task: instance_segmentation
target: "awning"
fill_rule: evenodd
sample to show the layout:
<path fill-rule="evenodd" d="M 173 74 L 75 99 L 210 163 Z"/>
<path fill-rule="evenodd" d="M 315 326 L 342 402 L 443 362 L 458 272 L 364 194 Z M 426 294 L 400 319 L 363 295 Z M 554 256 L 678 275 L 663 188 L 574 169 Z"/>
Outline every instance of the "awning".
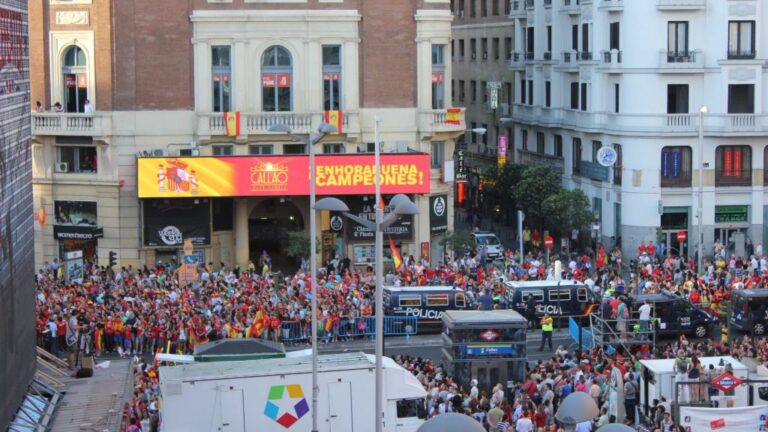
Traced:
<path fill-rule="evenodd" d="M 101 238 L 103 237 L 103 228 L 100 227 L 90 226 L 60 225 L 54 225 L 54 237 L 58 240 L 91 240 Z"/>

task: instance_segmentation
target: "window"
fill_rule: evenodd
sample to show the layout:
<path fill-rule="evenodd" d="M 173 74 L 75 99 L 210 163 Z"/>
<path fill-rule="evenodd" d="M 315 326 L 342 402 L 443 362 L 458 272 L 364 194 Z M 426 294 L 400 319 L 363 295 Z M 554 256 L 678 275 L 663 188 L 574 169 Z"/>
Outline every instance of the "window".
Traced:
<path fill-rule="evenodd" d="M 292 60 L 290 54 L 285 48 L 277 46 L 272 46 L 265 51 L 262 57 L 261 67 L 262 81 L 262 110 L 266 112 L 287 111 L 291 111 L 292 107 Z"/>
<path fill-rule="evenodd" d="M 534 104 L 533 87 L 533 80 L 528 80 L 528 101 L 529 105 L 533 105 Z"/>
<path fill-rule="evenodd" d="M 768 146 L 764 148 L 764 159 L 763 164 L 764 168 L 763 171 L 764 177 L 763 182 L 764 180 L 764 186 L 768 186 Z"/>
<path fill-rule="evenodd" d="M 426 298 L 426 306 L 449 306 L 449 294 L 430 294 L 425 296 Z"/>
<path fill-rule="evenodd" d="M 487 17 L 488 15 L 488 0 L 481 0 L 481 17 Z"/>
<path fill-rule="evenodd" d="M 477 54 L 477 43 L 476 39 L 472 38 L 470 40 L 470 52 L 471 58 L 472 60 L 476 60 Z"/>
<path fill-rule="evenodd" d="M 326 154 L 344 154 L 345 152 L 345 148 L 344 144 L 338 143 L 326 143 L 328 144 L 323 144 L 323 153 Z"/>
<path fill-rule="evenodd" d="M 485 81 L 481 81 L 480 84 L 480 89 L 482 90 L 483 94 L 483 102 L 486 103 L 488 102 L 489 93 L 488 91 L 487 82 Z"/>
<path fill-rule="evenodd" d="M 465 308 L 466 306 L 466 298 L 464 294 L 462 293 L 456 293 L 454 299 L 455 297 L 455 306 L 457 309 L 460 308 Z"/>
<path fill-rule="evenodd" d="M 273 155 L 273 145 L 269 144 L 264 145 L 260 144 L 258 145 L 249 145 L 249 155 Z"/>
<path fill-rule="evenodd" d="M 465 81 L 463 80 L 459 80 L 458 83 L 458 88 L 459 100 L 460 102 L 464 102 L 465 98 Z"/>
<path fill-rule="evenodd" d="M 493 16 L 498 16 L 500 12 L 500 5 L 499 7 L 500 0 L 492 0 L 492 12 Z"/>
<path fill-rule="evenodd" d="M 579 83 L 577 82 L 573 82 L 571 83 L 570 84 L 570 108 L 575 110 L 579 108 L 578 98 L 579 96 Z"/>
<path fill-rule="evenodd" d="M 661 154 L 661 177 L 660 181 L 661 187 L 691 187 L 692 171 L 692 152 L 690 147 L 663 147 Z"/>
<path fill-rule="evenodd" d="M 588 84 L 586 83 L 581 83 L 580 107 L 581 111 L 587 111 L 588 107 L 587 101 L 588 91 Z"/>
<path fill-rule="evenodd" d="M 540 132 L 537 132 L 537 153 L 544 154 L 545 152 L 545 137 L 544 133 Z"/>
<path fill-rule="evenodd" d="M 683 61 L 688 58 L 688 53 L 689 49 L 688 42 L 688 22 L 677 22 L 673 21 L 668 23 L 668 51 L 667 56 L 668 62 L 676 62 Z"/>
<path fill-rule="evenodd" d="M 213 145 L 212 148 L 212 154 L 215 156 L 231 156 L 233 153 L 233 146 L 231 145 Z"/>
<path fill-rule="evenodd" d="M 751 147 L 747 146 L 718 146 L 716 153 L 716 186 L 750 186 L 752 173 L 751 152 Z"/>
<path fill-rule="evenodd" d="M 323 86 L 324 110 L 342 110 L 341 99 L 342 73 L 340 59 L 341 61 L 341 47 L 334 45 L 322 47 L 323 67 Z"/>
<path fill-rule="evenodd" d="M 614 112 L 619 114 L 620 110 L 620 84 L 616 83 L 614 85 Z"/>
<path fill-rule="evenodd" d="M 510 37 L 505 37 L 504 41 L 505 53 L 505 59 L 509 61 L 512 57 L 512 38 Z"/>
<path fill-rule="evenodd" d="M 64 89 L 64 109 L 68 112 L 84 112 L 84 104 L 88 97 L 88 84 L 87 61 L 85 52 L 80 47 L 75 45 L 67 49 L 64 58 L 64 62 L 63 71 L 65 88 Z"/>
<path fill-rule="evenodd" d="M 505 90 L 506 98 L 505 102 L 511 105 L 514 102 L 512 98 L 512 86 L 513 84 L 508 82 L 508 83 L 503 84 L 505 85 Z"/>
<path fill-rule="evenodd" d="M 755 21 L 729 21 L 728 42 L 728 59 L 751 59 L 755 58 Z"/>
<path fill-rule="evenodd" d="M 586 303 L 588 300 L 588 293 L 586 288 L 578 288 L 577 291 L 577 301 L 580 303 Z"/>
<path fill-rule="evenodd" d="M 547 31 L 547 43 L 546 47 L 547 47 L 546 51 L 551 55 L 552 49 L 552 26 L 550 25 L 546 27 Z"/>
<path fill-rule="evenodd" d="M 486 38 L 481 38 L 481 49 L 482 59 L 483 61 L 487 60 L 488 56 L 488 39 Z"/>
<path fill-rule="evenodd" d="M 465 8 L 465 0 L 459 0 L 459 3 L 458 8 L 459 6 L 458 14 L 460 19 L 462 19 L 464 18 Z"/>
<path fill-rule="evenodd" d="M 511 1 L 504 1 L 505 10 L 505 14 L 508 15 L 511 13 Z"/>
<path fill-rule="evenodd" d="M 487 148 L 488 142 L 488 134 L 489 136 L 488 132 L 487 134 L 488 126 L 487 124 L 482 124 L 482 128 L 487 131 L 485 132 L 487 133 L 482 134 L 482 141 L 485 147 L 486 146 Z"/>
<path fill-rule="evenodd" d="M 597 154 L 602 145 L 601 141 L 593 140 L 592 143 L 592 149 L 591 162 L 596 163 L 598 162 Z"/>
<path fill-rule="evenodd" d="M 445 143 L 441 141 L 432 141 L 431 144 L 431 168 L 436 169 L 442 169 L 445 158 Z"/>
<path fill-rule="evenodd" d="M 445 45 L 432 45 L 432 109 L 443 109 L 445 106 L 445 96 L 444 77 L 445 73 L 444 54 Z"/>
<path fill-rule="evenodd" d="M 522 104 L 526 104 L 526 93 L 527 95 L 526 88 L 526 81 L 523 77 L 520 82 L 520 103 Z"/>
<path fill-rule="evenodd" d="M 572 141 L 572 168 L 573 174 L 580 174 L 580 164 L 582 156 L 582 143 L 580 138 L 574 137 Z"/>
<path fill-rule="evenodd" d="M 554 135 L 554 156 L 561 158 L 563 157 L 563 139 L 562 135 Z"/>
<path fill-rule="evenodd" d="M 476 0 L 470 0 L 470 16 L 471 18 L 475 18 L 476 16 L 476 11 L 477 9 L 476 4 Z"/>
<path fill-rule="evenodd" d="M 551 81 L 545 81 L 545 107 L 551 107 Z"/>
<path fill-rule="evenodd" d="M 572 50 L 574 51 L 578 51 L 578 38 L 579 28 L 578 24 L 573 24 L 572 27 L 572 33 L 571 37 L 572 41 Z"/>
<path fill-rule="evenodd" d="M 530 296 L 538 303 L 544 302 L 545 298 L 543 290 L 537 289 L 535 290 L 525 290 L 521 293 L 521 297 L 522 299 L 526 299 Z"/>
<path fill-rule="evenodd" d="M 589 46 L 589 24 L 587 23 L 583 23 L 582 26 L 582 52 L 586 53 L 590 51 Z"/>
<path fill-rule="evenodd" d="M 64 173 L 97 173 L 97 154 L 96 147 L 92 146 L 57 146 L 57 165 L 54 171 Z"/>
<path fill-rule="evenodd" d="M 230 46 L 213 46 L 211 49 L 212 56 L 213 100 L 213 112 L 226 112 L 231 111 L 231 73 L 230 50 Z"/>
<path fill-rule="evenodd" d="M 534 52 L 535 39 L 534 35 L 535 31 L 534 27 L 528 27 L 526 33 L 526 60 L 533 60 L 534 55 L 535 51 Z"/>
<path fill-rule="evenodd" d="M 494 60 L 499 60 L 500 58 L 500 39 L 498 38 L 493 38 L 492 41 L 492 45 Z"/>
<path fill-rule="evenodd" d="M 610 23 L 609 32 L 610 33 L 609 38 L 609 50 L 620 50 L 620 24 L 621 23 L 617 22 Z"/>
<path fill-rule="evenodd" d="M 571 300 L 571 289 L 550 289 L 548 293 L 550 302 L 567 302 Z"/>
<path fill-rule="evenodd" d="M 689 99 L 689 88 L 687 84 L 668 84 L 667 113 L 670 114 L 680 114 L 689 112 L 689 105 L 688 107 Z"/>
<path fill-rule="evenodd" d="M 728 86 L 728 113 L 754 113 L 754 84 L 732 84 Z"/>
<path fill-rule="evenodd" d="M 527 151 L 528 151 L 528 131 L 525 129 L 524 128 L 521 132 L 522 144 L 522 150 Z"/>
<path fill-rule="evenodd" d="M 451 58 L 452 62 L 455 61 L 455 40 L 451 40 Z"/>
<path fill-rule="evenodd" d="M 398 302 L 400 307 L 419 307 L 422 303 L 420 295 L 402 295 L 398 297 Z"/>
<path fill-rule="evenodd" d="M 459 42 L 459 56 L 461 60 L 463 60 L 465 56 L 465 43 L 464 39 L 460 39 Z"/>
<path fill-rule="evenodd" d="M 622 146 L 619 144 L 613 144 L 613 147 L 616 153 L 617 159 L 613 166 L 613 183 L 616 185 L 622 185 L 623 156 L 622 151 Z"/>
<path fill-rule="evenodd" d="M 283 147 L 283 154 L 307 154 L 306 147 L 304 144 L 284 144 Z"/>
<path fill-rule="evenodd" d="M 471 100 L 473 103 L 476 102 L 477 98 L 477 84 L 475 80 L 471 80 L 470 82 L 470 86 Z"/>

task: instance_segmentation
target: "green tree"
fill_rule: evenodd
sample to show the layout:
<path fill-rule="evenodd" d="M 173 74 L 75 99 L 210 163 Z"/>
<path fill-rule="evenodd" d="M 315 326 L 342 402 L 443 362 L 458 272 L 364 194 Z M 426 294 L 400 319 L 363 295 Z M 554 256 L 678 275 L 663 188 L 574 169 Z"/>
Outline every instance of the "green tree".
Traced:
<path fill-rule="evenodd" d="M 484 194 L 486 200 L 490 202 L 490 206 L 494 207 L 498 206 L 505 214 L 510 214 L 515 211 L 516 204 L 514 192 L 521 180 L 525 166 L 518 164 L 509 163 L 500 167 L 497 165 L 487 168 L 484 173 L 484 177 L 495 180 L 493 184 L 485 189 Z"/>
<path fill-rule="evenodd" d="M 288 244 L 285 252 L 287 256 L 299 259 L 300 258 L 309 258 L 311 248 L 310 241 L 310 237 L 309 233 L 303 230 L 297 230 L 287 232 L 288 238 Z M 317 244 L 316 252 L 320 252 L 321 243 L 318 239 Z"/>
<path fill-rule="evenodd" d="M 518 183 L 514 191 L 514 197 L 516 201 L 523 209 L 526 215 L 538 219 L 542 228 L 544 220 L 549 214 L 543 210 L 543 202 L 548 198 L 561 190 L 561 176 L 559 172 L 548 167 L 531 165 L 526 167 L 522 173 L 521 179 Z"/>
<path fill-rule="evenodd" d="M 474 235 L 469 230 L 460 230 L 458 231 L 447 231 L 444 235 L 444 241 L 452 251 L 456 254 L 462 253 L 466 246 L 467 247 L 473 250 L 476 246 L 476 241 Z"/>
<path fill-rule="evenodd" d="M 577 228 L 581 229 L 587 226 L 594 218 L 588 198 L 582 190 L 578 189 L 569 190 L 565 189 L 561 190 L 543 200 L 542 204 L 542 208 L 549 226 L 554 230 L 558 230 L 562 234 L 567 235 L 572 229 Z"/>

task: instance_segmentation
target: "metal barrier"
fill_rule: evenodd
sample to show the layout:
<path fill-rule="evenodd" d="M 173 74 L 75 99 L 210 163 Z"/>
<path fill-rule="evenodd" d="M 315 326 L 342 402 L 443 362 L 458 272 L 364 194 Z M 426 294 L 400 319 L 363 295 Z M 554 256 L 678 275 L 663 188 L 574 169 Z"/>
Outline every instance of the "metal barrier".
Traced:
<path fill-rule="evenodd" d="M 351 319 L 341 319 L 337 322 L 329 325 L 326 320 L 320 320 L 317 331 L 319 339 L 324 341 L 337 340 L 346 340 L 375 337 L 375 317 L 370 316 Z M 287 343 L 307 342 L 311 337 L 311 321 L 283 321 L 280 327 L 280 341 Z M 414 317 L 403 317 L 392 316 L 384 318 L 384 336 L 416 335 L 418 331 L 418 319 Z"/>

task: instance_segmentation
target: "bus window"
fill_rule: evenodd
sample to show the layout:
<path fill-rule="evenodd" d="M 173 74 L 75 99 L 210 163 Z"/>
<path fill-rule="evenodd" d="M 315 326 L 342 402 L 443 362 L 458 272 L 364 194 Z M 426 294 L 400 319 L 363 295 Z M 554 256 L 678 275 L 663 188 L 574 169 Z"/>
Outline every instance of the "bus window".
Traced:
<path fill-rule="evenodd" d="M 455 296 L 455 307 L 458 308 L 465 308 L 466 304 L 465 297 L 463 293 L 457 293 Z"/>
<path fill-rule="evenodd" d="M 401 295 L 399 298 L 399 307 L 417 307 L 421 306 L 421 295 Z"/>
<path fill-rule="evenodd" d="M 526 301 L 528 297 L 529 296 L 533 296 L 534 300 L 537 302 L 543 302 L 544 300 L 544 294 L 542 290 L 528 290 L 522 292 L 521 301 Z"/>
<path fill-rule="evenodd" d="M 577 293 L 577 301 L 580 303 L 586 303 L 588 300 L 587 289 L 585 288 L 578 288 Z"/>
<path fill-rule="evenodd" d="M 570 289 L 550 289 L 549 292 L 549 302 L 566 302 L 571 300 L 571 293 Z"/>
<path fill-rule="evenodd" d="M 426 306 L 449 306 L 449 294 L 432 294 L 430 295 L 426 295 Z"/>
<path fill-rule="evenodd" d="M 758 387 L 758 398 L 764 401 L 768 401 L 768 387 Z"/>

